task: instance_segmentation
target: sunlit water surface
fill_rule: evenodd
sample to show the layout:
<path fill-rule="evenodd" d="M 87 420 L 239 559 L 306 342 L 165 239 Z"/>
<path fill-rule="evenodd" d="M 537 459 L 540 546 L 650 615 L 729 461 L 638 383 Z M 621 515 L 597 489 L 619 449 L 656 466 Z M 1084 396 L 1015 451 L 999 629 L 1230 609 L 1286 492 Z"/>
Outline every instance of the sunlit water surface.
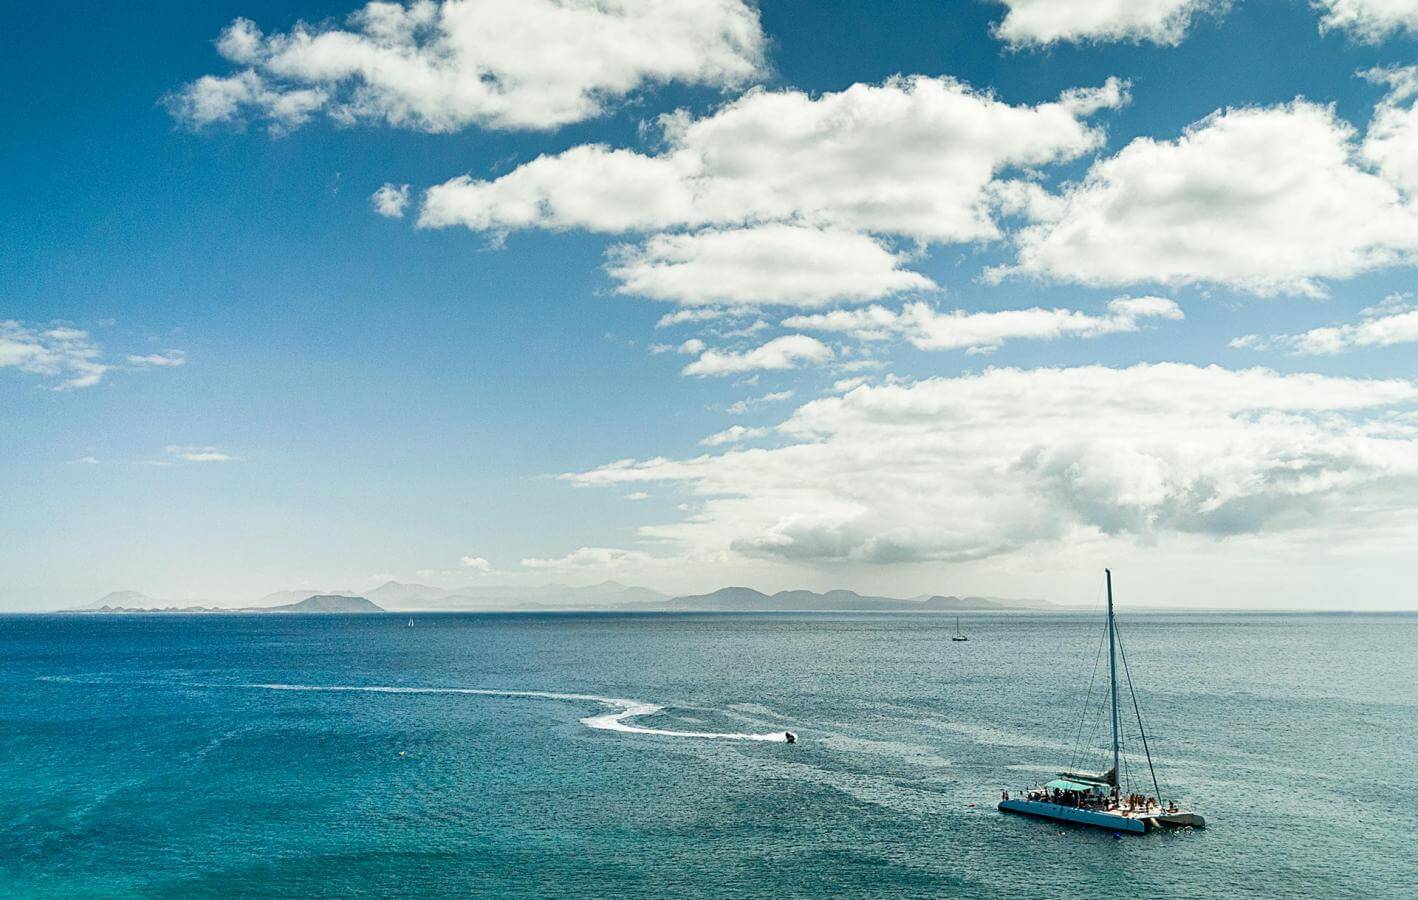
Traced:
<path fill-rule="evenodd" d="M 1184 800 L 1210 820 L 1209 829 L 1125 838 L 997 813 L 1000 788 L 1027 786 L 1069 762 L 1098 645 L 1099 619 L 1079 614 L 966 616 L 969 643 L 951 643 L 954 617 L 919 615 L 451 615 L 393 616 L 7 616 L 0 621 L 0 895 L 395 894 L 801 896 L 854 895 L 1071 896 L 1418 896 L 1418 617 L 1135 613 L 1121 627 L 1165 797 Z M 771 738 L 787 729 L 802 735 L 795 746 Z M 296 690 L 327 687 L 435 690 Z"/>

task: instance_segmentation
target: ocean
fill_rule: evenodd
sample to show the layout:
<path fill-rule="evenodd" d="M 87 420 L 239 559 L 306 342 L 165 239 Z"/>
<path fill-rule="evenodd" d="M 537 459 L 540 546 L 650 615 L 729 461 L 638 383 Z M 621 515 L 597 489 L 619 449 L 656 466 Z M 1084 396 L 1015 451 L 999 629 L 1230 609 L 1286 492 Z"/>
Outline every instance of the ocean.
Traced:
<path fill-rule="evenodd" d="M 1076 613 L 966 615 L 967 642 L 951 642 L 955 617 L 918 614 L 454 614 L 402 615 L 13 615 L 0 618 L 0 895 L 17 896 L 403 895 L 804 897 L 808 896 L 1117 897 L 1418 896 L 1418 616 L 1123 613 L 1119 624 L 1163 794 L 1205 815 L 1208 828 L 1125 837 L 998 813 L 999 792 L 1046 780 L 1097 734 L 1094 707 L 1083 722 L 1083 699 L 1098 660 L 1101 617 Z M 1129 733 L 1132 778 L 1152 792 L 1138 740 Z"/>

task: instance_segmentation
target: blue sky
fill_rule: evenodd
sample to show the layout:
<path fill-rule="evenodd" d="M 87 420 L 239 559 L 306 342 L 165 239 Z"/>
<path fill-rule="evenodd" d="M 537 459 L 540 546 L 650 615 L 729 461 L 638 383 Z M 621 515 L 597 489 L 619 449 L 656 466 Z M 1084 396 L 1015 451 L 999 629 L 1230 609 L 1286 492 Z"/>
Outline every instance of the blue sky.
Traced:
<path fill-rule="evenodd" d="M 434 117 L 399 119 L 400 97 L 357 95 L 370 76 L 311 77 L 272 48 L 222 58 L 213 42 L 240 19 L 271 35 L 360 33 L 353 4 L 251 2 L 152 5 L 141 18 L 114 7 L 17 9 L 0 60 L 11 95 L 0 114 L 0 321 L 0 469 L 7 512 L 0 521 L 0 607 L 44 608 L 86 601 L 115 588 L 236 603 L 291 586 L 364 589 L 387 577 L 438 584 L 622 580 L 683 593 L 732 583 L 892 592 L 980 592 L 1087 600 L 1100 565 L 1131 566 L 1140 601 L 1218 605 L 1413 606 L 1410 500 L 1418 500 L 1414 338 L 1404 338 L 1417 242 L 1408 231 L 1418 152 L 1407 148 L 1418 5 L 1406 20 L 1363 19 L 1364 2 L 1318 9 L 1301 2 L 1178 3 L 1164 24 L 1007 42 L 999 24 L 1030 4 L 802 2 L 623 4 L 618 24 L 647 39 L 644 61 L 607 57 L 630 70 L 628 91 L 591 60 L 567 77 L 590 79 L 594 103 L 533 122 L 547 86 L 535 77 L 507 93 L 505 110 L 433 99 Z M 1026 123 L 995 139 L 1055 158 L 988 171 L 991 238 L 942 237 L 934 225 L 892 227 L 840 199 L 858 173 L 806 177 L 786 212 L 754 206 L 796 174 L 772 169 L 775 135 L 749 146 L 757 171 L 735 201 L 618 229 L 602 203 L 583 221 L 547 219 L 509 228 L 528 162 L 599 145 L 633 152 L 643 167 L 674 149 L 656 118 L 676 110 L 701 123 L 776 95 L 797 97 L 804 112 L 854 85 L 875 88 L 865 105 L 924 92 L 888 79 L 921 75 L 973 109 L 1004 105 Z M 936 322 L 939 349 L 924 349 L 903 319 L 888 336 L 784 321 L 875 306 L 894 317 L 914 302 L 937 314 L 1056 309 L 1102 321 L 1116 298 L 1160 298 L 1172 307 L 1039 338 L 984 319 L 985 345 L 950 344 L 962 323 Z M 935 286 L 834 296 L 820 284 L 786 302 L 775 275 L 741 256 L 774 226 L 810 244 L 834 236 L 866 254 L 862 279 L 880 284 L 871 251 Z M 953 168 L 905 178 L 949 152 L 967 169 L 989 141 L 945 151 L 968 127 L 948 114 L 909 159 L 898 140 L 852 159 L 864 182 L 909 199 L 961 183 Z M 315 89 L 329 95 L 305 121 L 273 118 L 254 102 L 215 119 L 193 113 L 198 80 L 246 71 L 273 97 Z M 644 23 L 691 12 L 751 23 L 749 49 L 697 32 L 681 59 L 647 58 L 673 41 Z M 1277 169 L 1264 154 L 1313 139 L 1282 187 L 1248 211 L 1195 199 Z M 788 368 L 682 375 L 705 352 L 737 357 L 791 335 L 814 348 Z M 491 214 L 490 227 L 417 227 L 430 190 L 462 176 L 503 192 L 458 200 L 457 221 Z M 695 268 L 668 271 L 646 242 L 738 235 L 745 241 Z M 1149 170 L 1175 181 L 1191 207 L 1184 222 L 1156 204 L 1129 218 L 1118 212 Z M 659 300 L 619 290 L 606 252 L 622 244 L 661 289 Z M 1027 112 L 1112 80 L 1118 94 L 1046 127 Z M 489 0 L 470 27 L 494 45 L 526 39 Z M 1232 261 L 1173 247 L 1187 228 L 1224 236 Z M 532 47 L 563 61 L 588 52 L 554 27 L 532 35 Z M 383 184 L 411 186 L 402 219 L 377 215 L 370 198 Z M 1229 109 L 1262 115 L 1259 143 L 1226 142 Z M 1045 197 L 1027 210 L 1003 207 L 993 191 L 1009 182 Z M 1098 172 L 1102 202 L 1088 206 L 1088 172 L 1123 154 L 1140 165 Z M 572 177 L 537 183 L 550 207 L 575 201 Z M 707 307 L 720 318 L 657 328 L 666 313 Z M 1383 338 L 1311 334 L 1379 320 Z M 1018 265 L 1034 233 L 1036 268 L 992 279 L 989 271 Z M 857 276 L 858 259 L 828 248 L 841 282 Z M 1385 108 L 1393 140 L 1368 147 Z M 737 424 L 747 441 L 700 443 Z M 735 297 L 703 302 L 726 284 L 742 285 Z M 812 268 L 789 254 L 775 270 Z M 1333 144 L 1350 158 L 1318 159 Z"/>

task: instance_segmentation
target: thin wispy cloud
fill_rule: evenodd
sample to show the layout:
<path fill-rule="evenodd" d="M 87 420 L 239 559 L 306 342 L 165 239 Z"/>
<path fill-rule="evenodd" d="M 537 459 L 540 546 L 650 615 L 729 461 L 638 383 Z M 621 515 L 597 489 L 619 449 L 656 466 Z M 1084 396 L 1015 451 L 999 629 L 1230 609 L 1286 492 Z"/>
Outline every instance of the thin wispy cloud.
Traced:
<path fill-rule="evenodd" d="M 725 318 L 746 315 L 754 311 L 750 308 L 741 309 L 716 306 L 697 306 L 677 310 L 663 315 L 656 322 L 656 328 L 661 329 L 690 324 L 697 324 L 714 321 Z"/>
<path fill-rule="evenodd" d="M 690 338 L 677 345 L 669 344 L 653 344 L 648 348 L 652 354 L 659 355 L 673 352 L 681 354 L 692 355 L 701 353 L 707 347 L 702 340 L 695 338 Z"/>
<path fill-rule="evenodd" d="M 1138 331 L 1146 320 L 1179 320 L 1185 317 L 1175 301 L 1158 297 L 1125 297 L 1109 301 L 1105 315 L 1093 315 L 1076 310 L 1035 308 L 992 312 L 939 311 L 922 302 L 907 304 L 898 312 L 880 306 L 791 317 L 783 321 L 784 328 L 845 333 L 865 342 L 901 336 L 921 350 L 967 350 L 971 352 L 989 352 L 1012 340 L 1053 340 L 1066 337 L 1091 338 L 1112 334 Z"/>
<path fill-rule="evenodd" d="M 163 451 L 172 459 L 186 462 L 201 463 L 218 463 L 239 461 L 240 458 L 213 446 L 183 445 L 167 445 Z"/>
<path fill-rule="evenodd" d="M 791 389 L 782 391 L 770 392 L 756 397 L 746 398 L 735 402 L 727 407 L 727 411 L 733 414 L 742 414 L 752 409 L 789 400 L 795 395 Z"/>
<path fill-rule="evenodd" d="M 51 381 L 53 390 L 66 391 L 92 387 L 100 383 L 111 366 L 101 361 L 101 349 L 93 340 L 89 332 L 64 325 L 30 327 L 18 321 L 0 321 L 0 368 L 13 368 L 24 373 L 46 377 Z"/>
<path fill-rule="evenodd" d="M 582 547 L 564 556 L 556 558 L 524 558 L 519 562 L 522 567 L 532 570 L 570 572 L 585 570 L 610 573 L 643 566 L 653 558 L 650 554 L 639 551 L 599 547 Z"/>
<path fill-rule="evenodd" d="M 1409 295 L 1394 294 L 1380 304 L 1363 310 L 1360 322 L 1325 326 L 1296 334 L 1267 336 L 1251 334 L 1231 340 L 1230 345 L 1233 349 L 1278 350 L 1299 356 L 1333 355 L 1362 348 L 1390 347 L 1395 345 L 1418 343 L 1418 306 Z"/>
<path fill-rule="evenodd" d="M 1057 43 L 1146 42 L 1167 46 L 1178 45 L 1205 15 L 1221 16 L 1240 3 L 1251 3 L 1255 0 L 993 0 L 1008 8 L 1005 17 L 995 27 L 996 36 L 1017 47 L 1044 47 Z M 1340 31 L 1362 42 L 1377 43 L 1396 34 L 1418 32 L 1418 4 L 1411 0 L 1310 0 L 1308 5 L 1319 13 L 1318 27 L 1321 32 Z"/>
<path fill-rule="evenodd" d="M 150 367 L 169 368 L 185 365 L 187 361 L 185 351 L 170 349 L 161 352 L 139 355 L 127 355 L 126 360 L 129 365 L 138 368 Z"/>
<path fill-rule="evenodd" d="M 0 369 L 10 368 L 22 373 L 39 376 L 48 382 L 52 391 L 65 392 L 95 387 L 104 381 L 107 375 L 117 369 L 169 369 L 184 365 L 187 360 L 186 352 L 178 349 L 168 349 L 157 353 L 131 354 L 115 359 L 107 355 L 90 331 L 62 323 L 34 325 L 15 320 L 0 320 Z"/>
<path fill-rule="evenodd" d="M 709 436 L 700 441 L 701 446 L 716 447 L 728 444 L 734 444 L 755 439 L 770 434 L 772 429 L 733 425 L 726 429 Z"/>

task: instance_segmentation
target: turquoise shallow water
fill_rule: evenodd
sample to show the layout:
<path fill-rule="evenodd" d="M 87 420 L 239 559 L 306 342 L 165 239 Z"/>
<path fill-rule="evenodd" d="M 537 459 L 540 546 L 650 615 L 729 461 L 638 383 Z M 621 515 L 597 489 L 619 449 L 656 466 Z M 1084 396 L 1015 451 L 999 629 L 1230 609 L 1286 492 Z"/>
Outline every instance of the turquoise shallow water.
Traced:
<path fill-rule="evenodd" d="M 368 894 L 802 896 L 816 895 L 1107 896 L 1148 892 L 1173 897 L 1418 896 L 1418 617 L 1137 614 L 1122 620 L 1128 653 L 1167 795 L 1185 799 L 1210 819 L 1209 829 L 1123 838 L 1005 815 L 993 809 L 1001 786 L 1021 787 L 1067 763 L 1099 634 L 1097 617 L 1070 614 L 974 616 L 965 621 L 971 642 L 950 643 L 954 618 L 919 615 L 455 615 L 397 616 L 0 616 L 0 895 Z M 639 700 L 666 707 L 635 724 L 690 732 L 800 732 L 800 744 L 674 737 L 590 728 L 580 720 L 617 711 L 591 700 L 439 693 L 271 690 L 256 685 L 464 688 L 580 694 Z"/>

